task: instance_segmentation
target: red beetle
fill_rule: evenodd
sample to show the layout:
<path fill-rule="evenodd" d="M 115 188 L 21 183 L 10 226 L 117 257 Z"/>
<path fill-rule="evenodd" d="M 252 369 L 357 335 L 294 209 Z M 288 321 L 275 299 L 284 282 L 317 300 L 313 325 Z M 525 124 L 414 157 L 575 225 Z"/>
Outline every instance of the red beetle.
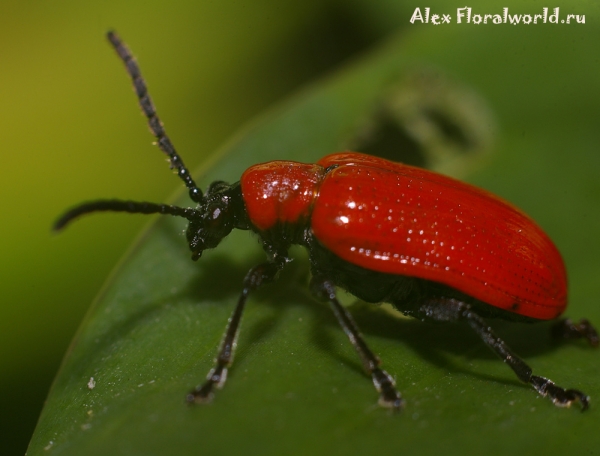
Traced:
<path fill-rule="evenodd" d="M 242 293 L 227 327 L 214 367 L 203 384 L 187 395 L 188 402 L 203 402 L 212 399 L 214 388 L 224 385 L 231 362 L 240 320 L 249 292 L 275 279 L 288 260 L 287 253 L 292 244 L 301 244 L 309 250 L 312 276 L 311 289 L 316 296 L 328 301 L 380 394 L 380 405 L 399 409 L 404 404 L 392 377 L 379 367 L 380 361 L 367 346 L 350 314 L 337 300 L 335 286 L 342 287 L 366 302 L 390 302 L 405 315 L 436 321 L 465 321 L 513 370 L 519 378 L 559 406 L 567 406 L 578 400 L 586 410 L 590 398 L 579 390 L 561 388 L 548 379 L 538 376 L 496 336 L 481 317 L 487 316 L 534 321 L 554 319 L 564 311 L 567 303 L 567 280 L 562 258 L 551 240 L 529 217 L 508 203 L 483 190 L 433 172 L 358 153 L 347 152 L 328 155 L 314 165 L 287 161 L 274 161 L 249 167 L 237 183 L 213 182 L 204 195 L 196 185 L 163 129 L 131 53 L 114 33 L 107 36 L 126 65 L 151 129 L 198 206 L 194 208 L 116 200 L 102 200 L 82 204 L 68 211 L 54 224 L 57 231 L 82 214 L 98 211 L 168 214 L 188 219 L 187 239 L 195 261 L 204 250 L 216 247 L 233 229 L 252 230 L 259 236 L 268 260 L 251 269 L 244 280 Z M 598 335 L 586 319 L 577 324 L 563 319 L 557 324 L 558 332 L 569 338 L 584 337 L 593 345 L 598 346 Z"/>

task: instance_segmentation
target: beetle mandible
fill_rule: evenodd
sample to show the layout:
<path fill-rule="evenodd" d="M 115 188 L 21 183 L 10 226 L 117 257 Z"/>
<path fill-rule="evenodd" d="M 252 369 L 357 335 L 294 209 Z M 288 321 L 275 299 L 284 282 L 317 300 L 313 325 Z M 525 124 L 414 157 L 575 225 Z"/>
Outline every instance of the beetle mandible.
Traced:
<path fill-rule="evenodd" d="M 562 388 L 546 378 L 532 374 L 532 369 L 511 350 L 489 327 L 481 316 L 538 321 L 556 319 L 567 305 L 567 282 L 563 260 L 554 244 L 535 222 L 515 207 L 488 192 L 433 172 L 358 153 L 344 152 L 326 156 L 314 164 L 285 161 L 274 161 L 249 167 L 237 183 L 213 182 L 204 194 L 197 186 L 165 132 L 131 52 L 114 32 L 108 32 L 108 39 L 126 66 L 142 109 L 158 144 L 186 186 L 195 208 L 120 200 L 100 200 L 84 203 L 69 210 L 55 223 L 54 229 L 59 230 L 81 215 L 101 211 L 153 214 L 158 213 L 186 218 L 189 222 L 186 234 L 193 260 L 199 260 L 204 250 L 215 248 L 233 229 L 250 230 L 257 234 L 268 259 L 251 269 L 244 279 L 242 292 L 227 326 L 218 354 L 205 382 L 187 395 L 187 402 L 199 403 L 211 400 L 215 389 L 223 386 L 232 361 L 239 325 L 248 295 L 264 284 L 275 280 L 288 260 L 288 250 L 294 243 L 308 248 L 312 276 L 310 287 L 316 297 L 328 301 L 339 323 L 349 338 L 380 395 L 379 405 L 399 410 L 404 403 L 392 377 L 380 367 L 380 360 L 368 347 L 351 315 L 338 301 L 335 287 L 342 287 L 366 302 L 389 302 L 406 315 L 425 320 L 448 322 L 465 321 L 475 332 L 515 373 L 517 377 L 558 406 L 569 406 L 578 400 L 585 411 L 590 398 L 579 390 Z M 592 346 L 598 346 L 598 334 L 586 319 L 576 323 L 564 318 L 556 324 L 556 331 L 566 338 L 586 338 Z"/>

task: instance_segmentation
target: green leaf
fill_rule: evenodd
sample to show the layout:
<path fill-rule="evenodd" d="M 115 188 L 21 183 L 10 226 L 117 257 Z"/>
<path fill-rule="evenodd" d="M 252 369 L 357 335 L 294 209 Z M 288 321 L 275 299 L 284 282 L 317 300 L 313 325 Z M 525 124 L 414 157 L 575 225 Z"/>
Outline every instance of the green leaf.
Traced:
<path fill-rule="evenodd" d="M 597 412 L 559 409 L 518 381 L 502 362 L 498 361 L 466 327 L 425 324 L 400 317 L 387 309 L 345 299 L 371 348 L 382 358 L 386 370 L 395 377 L 407 404 L 403 413 L 393 414 L 376 406 L 377 396 L 354 351 L 326 305 L 315 302 L 307 292 L 308 268 L 305 254 L 300 248 L 279 281 L 252 295 L 244 317 L 235 360 L 227 383 L 210 405 L 190 407 L 183 402 L 186 392 L 203 380 L 211 365 L 246 272 L 265 257 L 251 234 L 238 231 L 195 264 L 189 258 L 181 220 L 159 217 L 119 266 L 87 316 L 56 379 L 27 454 L 49 454 L 352 454 L 527 453 L 559 454 L 589 451 L 599 445 Z M 444 31 L 419 29 L 385 46 L 331 78 L 300 93 L 244 131 L 222 150 L 219 161 L 200 175 L 202 187 L 214 179 L 235 181 L 250 164 L 280 158 L 310 161 L 353 144 L 370 143 L 361 132 L 376 121 L 386 101 L 394 98 L 420 61 L 434 62 L 479 88 L 491 102 L 503 127 L 495 154 L 468 177 L 523 207 L 546 228 L 564 253 L 571 275 L 572 315 L 600 319 L 596 298 L 599 267 L 593 253 L 600 251 L 598 238 L 597 125 L 590 129 L 592 103 L 581 94 L 595 83 L 595 77 L 578 74 L 581 67 L 565 68 L 557 79 L 527 82 L 516 69 L 523 63 L 533 75 L 545 74 L 547 62 L 530 58 L 535 49 L 552 48 L 585 56 L 585 50 L 568 50 L 565 38 L 540 28 L 534 36 L 515 29 L 486 29 L 485 38 L 454 28 Z M 549 376 L 562 386 L 578 388 L 600 399 L 598 354 L 581 344 L 557 346 L 550 343 L 547 324 L 528 325 L 493 322 L 500 335 L 542 375 Z M 505 72 L 478 66 L 484 55 L 512 62 Z M 565 94 L 547 92 L 562 81 L 580 81 Z M 562 109 L 580 101 L 582 109 L 565 117 Z M 531 46 L 527 52 L 511 47 L 525 38 Z"/>

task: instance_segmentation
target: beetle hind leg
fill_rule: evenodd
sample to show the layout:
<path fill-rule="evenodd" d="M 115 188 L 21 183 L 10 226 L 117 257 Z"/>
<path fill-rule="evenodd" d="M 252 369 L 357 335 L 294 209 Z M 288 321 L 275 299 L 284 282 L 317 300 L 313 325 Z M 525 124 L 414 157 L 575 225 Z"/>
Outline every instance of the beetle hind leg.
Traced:
<path fill-rule="evenodd" d="M 366 371 L 371 375 L 374 385 L 380 396 L 378 403 L 383 407 L 399 410 L 403 408 L 404 402 L 396 388 L 394 379 L 384 370 L 379 367 L 380 363 L 379 359 L 368 347 L 350 313 L 341 305 L 336 296 L 335 287 L 333 283 L 321 276 L 313 276 L 311 283 L 311 290 L 315 296 L 321 299 L 325 299 L 329 302 L 334 313 L 340 325 L 348 337 L 358 354 Z"/>
<path fill-rule="evenodd" d="M 577 323 L 567 318 L 559 321 L 552 327 L 552 335 L 557 339 L 562 339 L 566 340 L 579 339 L 583 338 L 587 340 L 590 346 L 594 347 L 598 347 L 600 343 L 600 339 L 597 331 L 587 319 L 582 319 Z"/>
<path fill-rule="evenodd" d="M 586 410 L 589 405 L 589 396 L 578 390 L 572 389 L 565 389 L 555 384 L 549 379 L 532 374 L 532 368 L 518 357 L 501 338 L 496 335 L 485 321 L 472 309 L 470 305 L 459 300 L 447 298 L 438 298 L 428 300 L 419 307 L 418 314 L 421 318 L 442 322 L 453 322 L 464 321 L 479 335 L 483 342 L 497 354 L 515 373 L 520 380 L 531 385 L 539 394 L 550 399 L 556 406 L 568 407 L 574 402 L 580 402 L 582 410 Z"/>
<path fill-rule="evenodd" d="M 540 376 L 532 375 L 529 382 L 538 393 L 544 397 L 548 396 L 556 406 L 563 407 L 570 407 L 571 403 L 579 401 L 581 404 L 582 410 L 586 410 L 589 406 L 590 397 L 578 390 L 572 389 L 566 390 L 558 386 L 548 379 Z"/>

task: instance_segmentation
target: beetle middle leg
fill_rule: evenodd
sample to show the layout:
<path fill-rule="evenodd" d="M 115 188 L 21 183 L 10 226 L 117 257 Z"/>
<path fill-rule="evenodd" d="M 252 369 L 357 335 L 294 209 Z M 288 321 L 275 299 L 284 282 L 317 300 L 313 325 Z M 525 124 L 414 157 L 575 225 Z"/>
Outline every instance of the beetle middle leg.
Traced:
<path fill-rule="evenodd" d="M 565 389 L 555 384 L 549 379 L 532 374 L 532 368 L 518 357 L 501 338 L 496 335 L 485 321 L 474 311 L 470 305 L 455 299 L 445 298 L 429 299 L 419 307 L 418 314 L 421 318 L 442 322 L 449 322 L 466 321 L 473 330 L 479 335 L 483 342 L 495 352 L 515 373 L 520 380 L 531 385 L 540 395 L 549 397 L 556 406 L 569 407 L 573 402 L 580 401 L 583 411 L 589 407 L 589 396 L 578 390 L 572 389 Z"/>
<path fill-rule="evenodd" d="M 253 267 L 246 276 L 243 283 L 243 289 L 236 306 L 230 318 L 222 340 L 218 354 L 215 360 L 215 366 L 210 370 L 204 383 L 186 395 L 186 401 L 189 403 L 206 403 L 211 401 L 214 394 L 214 388 L 222 388 L 227 378 L 228 369 L 232 362 L 242 315 L 249 293 L 258 288 L 263 284 L 275 280 L 278 274 L 286 263 L 285 257 L 279 256 L 272 260 Z"/>
<path fill-rule="evenodd" d="M 368 347 L 350 313 L 341 305 L 336 296 L 335 287 L 332 282 L 321 276 L 313 276 L 310 287 L 313 294 L 318 298 L 325 299 L 329 302 L 336 317 L 339 323 L 357 352 L 365 369 L 371 376 L 376 389 L 380 394 L 379 404 L 384 407 L 392 408 L 398 410 L 403 407 L 404 402 L 396 388 L 394 379 L 384 370 L 379 367 L 380 363 L 379 359 Z"/>

